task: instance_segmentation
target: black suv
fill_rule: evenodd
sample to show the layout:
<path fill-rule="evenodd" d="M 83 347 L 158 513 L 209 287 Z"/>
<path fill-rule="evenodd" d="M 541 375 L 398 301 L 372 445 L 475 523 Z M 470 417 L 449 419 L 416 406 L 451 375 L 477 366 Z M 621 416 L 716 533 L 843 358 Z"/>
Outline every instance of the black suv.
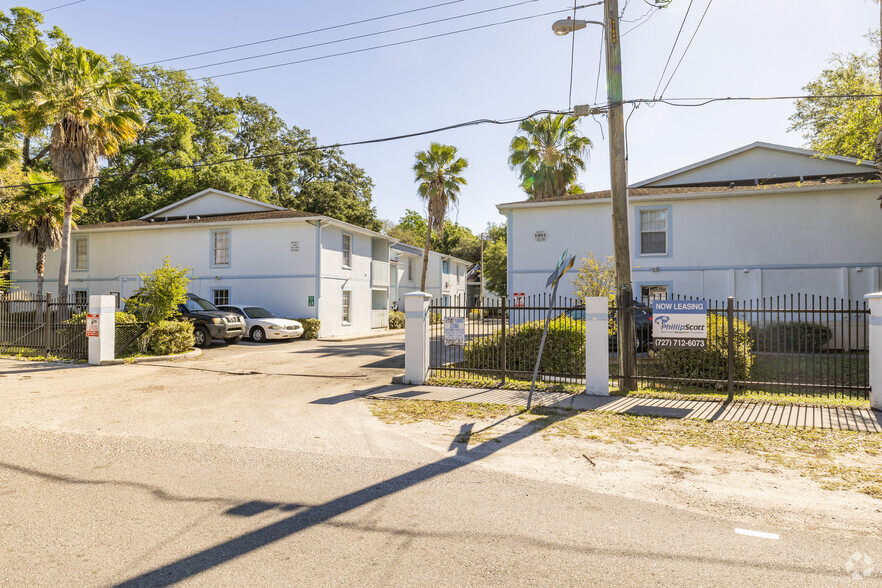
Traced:
<path fill-rule="evenodd" d="M 196 346 L 202 348 L 210 347 L 212 339 L 222 339 L 229 344 L 234 344 L 239 342 L 244 334 L 245 326 L 244 318 L 236 314 L 220 310 L 207 300 L 188 292 L 186 304 L 179 304 L 179 311 L 183 317 L 194 323 L 194 337 Z"/>

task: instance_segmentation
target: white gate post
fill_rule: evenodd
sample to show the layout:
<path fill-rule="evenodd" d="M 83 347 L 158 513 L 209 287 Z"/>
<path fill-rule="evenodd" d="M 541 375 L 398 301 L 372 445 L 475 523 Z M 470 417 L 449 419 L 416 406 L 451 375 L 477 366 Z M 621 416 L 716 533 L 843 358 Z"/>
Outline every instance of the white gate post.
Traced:
<path fill-rule="evenodd" d="M 404 295 L 405 319 L 405 373 L 404 384 L 424 385 L 429 369 L 429 329 L 430 323 L 429 308 L 431 296 L 424 292 L 414 292 Z"/>
<path fill-rule="evenodd" d="M 115 351 L 115 322 L 116 300 L 114 295 L 92 295 L 89 299 L 89 307 L 86 325 L 87 335 L 91 334 L 95 327 L 93 315 L 97 315 L 97 336 L 88 336 L 89 354 L 88 362 L 92 365 L 102 365 L 114 359 Z"/>
<path fill-rule="evenodd" d="M 586 388 L 585 393 L 591 395 L 605 396 L 609 395 L 608 307 L 609 303 L 608 298 L 604 297 L 586 297 L 585 319 L 586 369 Z"/>
<path fill-rule="evenodd" d="M 865 295 L 869 305 L 870 314 L 868 318 L 869 326 L 868 342 L 869 358 L 869 383 L 871 388 L 870 397 L 871 406 L 874 410 L 882 411 L 882 292 Z"/>

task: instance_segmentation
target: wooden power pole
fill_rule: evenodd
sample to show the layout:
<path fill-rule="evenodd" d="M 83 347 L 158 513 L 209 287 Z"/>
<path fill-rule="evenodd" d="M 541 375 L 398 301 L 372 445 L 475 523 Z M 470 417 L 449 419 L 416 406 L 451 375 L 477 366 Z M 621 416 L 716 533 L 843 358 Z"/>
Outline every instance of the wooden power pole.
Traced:
<path fill-rule="evenodd" d="M 627 174 L 625 154 L 621 54 L 617 0 L 605 0 L 605 10 L 604 19 L 608 102 L 610 168 L 613 234 L 616 275 L 616 296 L 618 309 L 617 330 L 618 355 L 622 389 L 629 391 L 636 390 L 636 355 L 634 317 L 631 308 L 634 295 L 632 291 L 628 218 Z"/>

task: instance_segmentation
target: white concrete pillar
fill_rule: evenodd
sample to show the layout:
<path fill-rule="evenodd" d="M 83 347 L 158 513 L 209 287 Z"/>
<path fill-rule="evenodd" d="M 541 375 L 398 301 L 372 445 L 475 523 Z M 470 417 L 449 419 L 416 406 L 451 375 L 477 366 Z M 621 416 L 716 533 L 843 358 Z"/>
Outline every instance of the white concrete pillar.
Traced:
<path fill-rule="evenodd" d="M 89 345 L 89 365 L 101 365 L 115 358 L 115 318 L 116 304 L 115 297 L 111 295 L 92 295 L 89 299 L 89 307 L 86 324 Z M 93 335 L 97 325 L 97 336 Z"/>
<path fill-rule="evenodd" d="M 427 378 L 429 369 L 429 351 L 430 323 L 429 310 L 431 295 L 424 292 L 413 292 L 404 295 L 405 329 L 405 374 L 404 383 L 418 385 L 424 384 Z"/>
<path fill-rule="evenodd" d="M 591 395 L 605 396 L 609 395 L 608 307 L 610 303 L 606 297 L 588 297 L 586 301 L 585 325 L 586 349 L 586 388 L 585 393 Z"/>
<path fill-rule="evenodd" d="M 868 344 L 869 348 L 869 382 L 871 387 L 870 398 L 871 407 L 875 410 L 882 411 L 882 291 L 864 296 L 868 301 L 870 313 L 868 318 L 869 326 Z"/>

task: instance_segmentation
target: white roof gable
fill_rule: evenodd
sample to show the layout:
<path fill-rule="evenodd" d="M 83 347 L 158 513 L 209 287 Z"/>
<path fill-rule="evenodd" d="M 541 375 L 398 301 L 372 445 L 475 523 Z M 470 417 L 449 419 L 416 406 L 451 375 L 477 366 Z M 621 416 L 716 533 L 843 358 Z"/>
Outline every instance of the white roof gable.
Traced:
<path fill-rule="evenodd" d="M 152 218 L 200 216 L 257 212 L 262 212 L 274 210 L 285 210 L 285 208 L 262 202 L 249 198 L 214 189 L 209 188 L 158 210 L 141 217 L 141 220 L 148 220 Z"/>
<path fill-rule="evenodd" d="M 717 182 L 722 183 L 734 181 L 767 180 L 778 178 L 795 178 L 815 176 L 831 176 L 874 172 L 876 168 L 872 163 L 846 157 L 836 156 L 821 157 L 817 152 L 808 150 L 760 142 L 756 142 L 696 163 L 631 185 L 631 187 L 654 187 L 699 184 Z"/>

